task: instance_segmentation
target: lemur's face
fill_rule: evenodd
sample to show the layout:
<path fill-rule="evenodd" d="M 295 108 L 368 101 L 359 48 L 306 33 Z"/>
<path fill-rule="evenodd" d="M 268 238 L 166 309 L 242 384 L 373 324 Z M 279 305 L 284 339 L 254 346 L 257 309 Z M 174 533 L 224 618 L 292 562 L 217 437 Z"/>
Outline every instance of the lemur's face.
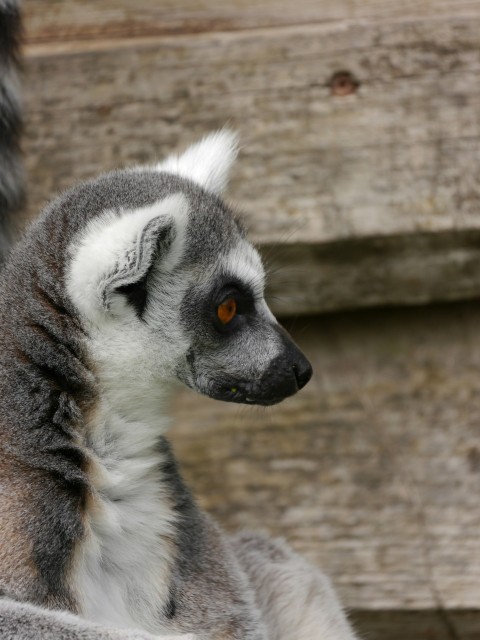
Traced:
<path fill-rule="evenodd" d="M 179 157 L 172 158 L 153 170 L 129 172 L 128 180 L 158 184 L 159 198 L 142 207 L 115 212 L 107 211 L 94 220 L 72 246 L 72 257 L 68 285 L 73 302 L 84 316 L 92 339 L 93 350 L 106 379 L 116 386 L 136 384 L 149 393 L 155 393 L 155 385 L 176 379 L 205 395 L 225 401 L 267 405 L 276 403 L 293 394 L 307 383 L 311 376 L 310 364 L 272 315 L 264 299 L 265 274 L 260 257 L 229 210 L 215 194 L 224 186 L 228 170 L 235 155 L 235 139 L 226 132 L 208 138 Z"/>
<path fill-rule="evenodd" d="M 311 375 L 310 364 L 275 319 L 264 300 L 264 271 L 258 252 L 239 234 L 231 229 L 231 241 L 223 253 L 213 246 L 215 257 L 200 268 L 194 266 L 179 307 L 179 314 L 182 330 L 187 337 L 188 349 L 178 362 L 176 372 L 178 378 L 194 389 L 213 398 L 228 401 L 263 405 L 274 404 L 293 394 L 307 383 Z"/>

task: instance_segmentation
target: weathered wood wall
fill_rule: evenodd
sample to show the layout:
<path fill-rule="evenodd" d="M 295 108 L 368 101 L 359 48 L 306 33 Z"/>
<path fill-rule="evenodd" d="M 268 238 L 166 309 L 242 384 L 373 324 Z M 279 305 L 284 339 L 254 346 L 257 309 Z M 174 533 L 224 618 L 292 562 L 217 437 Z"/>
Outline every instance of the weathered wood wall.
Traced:
<path fill-rule="evenodd" d="M 272 278 L 272 294 L 276 311 L 304 313 L 389 302 L 415 302 L 473 297 L 480 293 L 479 209 L 479 177 L 480 95 L 477 89 L 480 64 L 480 4 L 467 0 L 409 1 L 301 0 L 293 4 L 285 0 L 180 2 L 110 0 L 106 2 L 26 0 L 26 78 L 27 135 L 25 145 L 31 188 L 30 215 L 57 190 L 104 170 L 137 162 L 149 162 L 227 122 L 240 130 L 245 147 L 233 178 L 231 194 L 244 209 L 254 237 L 269 250 L 281 243 L 289 250 L 273 253 L 273 270 L 286 268 L 290 278 Z M 299 247 L 308 246 L 316 271 L 297 264 Z M 351 76 L 335 78 L 342 70 Z"/>
<path fill-rule="evenodd" d="M 29 177 L 29 217 L 57 190 L 107 169 L 139 162 L 151 162 L 226 123 L 240 130 L 244 145 L 229 193 L 241 207 L 272 268 L 271 300 L 276 312 L 291 315 L 375 305 L 473 298 L 480 294 L 479 138 L 480 134 L 480 2 L 464 0 L 297 0 L 204 0 L 104 0 L 24 0 L 26 24 L 25 98 L 27 115 L 25 153 Z M 295 332 L 313 361 L 317 374 L 299 397 L 265 412 L 215 403 L 186 392 L 176 398 L 173 440 L 187 476 L 203 503 L 227 528 L 263 527 L 288 537 L 293 545 L 329 571 L 361 629 L 372 640 L 451 640 L 480 638 L 479 438 L 480 306 L 461 304 L 420 310 L 374 311 L 298 319 Z"/>

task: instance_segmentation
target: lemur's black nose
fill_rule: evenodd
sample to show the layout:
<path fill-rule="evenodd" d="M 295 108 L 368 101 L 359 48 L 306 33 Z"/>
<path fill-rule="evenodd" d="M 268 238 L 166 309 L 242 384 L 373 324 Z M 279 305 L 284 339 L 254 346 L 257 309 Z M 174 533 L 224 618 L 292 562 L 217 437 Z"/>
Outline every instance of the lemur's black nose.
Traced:
<path fill-rule="evenodd" d="M 301 354 L 300 360 L 293 365 L 293 368 L 298 388 L 301 389 L 308 383 L 312 376 L 313 370 L 311 365 L 307 359 Z"/>
<path fill-rule="evenodd" d="M 283 352 L 271 363 L 269 375 L 270 383 L 274 384 L 275 392 L 280 396 L 287 397 L 295 393 L 306 385 L 311 378 L 313 373 L 311 364 L 286 331 L 279 324 L 275 328 L 283 344 Z"/>

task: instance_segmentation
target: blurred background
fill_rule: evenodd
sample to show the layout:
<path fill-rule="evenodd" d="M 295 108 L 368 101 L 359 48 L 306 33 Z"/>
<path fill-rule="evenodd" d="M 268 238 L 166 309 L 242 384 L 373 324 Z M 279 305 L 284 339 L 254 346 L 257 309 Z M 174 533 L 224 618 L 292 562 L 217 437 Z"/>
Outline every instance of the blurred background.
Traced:
<path fill-rule="evenodd" d="M 32 218 L 57 191 L 112 168 L 153 162 L 226 124 L 240 131 L 243 146 L 228 194 L 244 214 L 252 239 L 258 242 L 270 270 L 269 299 L 272 307 L 312 360 L 316 375 L 303 393 L 279 406 L 264 410 L 225 405 L 180 390 L 175 402 L 172 439 L 184 473 L 202 504 L 228 529 L 262 529 L 284 537 L 331 576 L 362 637 L 374 640 L 458 640 L 480 638 L 480 293 L 480 1 L 469 0 L 121 0 L 23 0 L 25 33 L 23 86 L 26 128 L 22 145 L 28 175 L 25 220 Z"/>

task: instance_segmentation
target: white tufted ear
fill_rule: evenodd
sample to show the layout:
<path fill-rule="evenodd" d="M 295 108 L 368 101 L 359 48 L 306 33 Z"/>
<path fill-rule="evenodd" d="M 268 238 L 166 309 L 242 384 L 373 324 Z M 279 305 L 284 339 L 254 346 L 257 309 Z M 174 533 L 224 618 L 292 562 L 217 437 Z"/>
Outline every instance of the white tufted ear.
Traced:
<path fill-rule="evenodd" d="M 172 155 L 157 166 L 157 170 L 172 173 L 189 179 L 199 184 L 207 190 L 220 194 L 226 187 L 230 171 L 238 152 L 238 137 L 236 133 L 228 129 L 224 129 L 207 136 L 197 143 L 190 147 L 182 155 Z"/>
<path fill-rule="evenodd" d="M 106 312 L 113 311 L 111 303 L 120 297 L 114 295 L 124 288 L 139 282 L 145 278 L 156 259 L 161 259 L 173 264 L 179 257 L 188 211 L 188 202 L 182 194 L 178 193 L 146 207 L 133 210 L 117 212 L 109 211 L 91 222 L 71 248 L 72 258 L 67 283 L 68 291 L 72 300 L 79 309 L 91 320 L 100 319 Z M 177 240 L 175 249 L 171 245 Z"/>

